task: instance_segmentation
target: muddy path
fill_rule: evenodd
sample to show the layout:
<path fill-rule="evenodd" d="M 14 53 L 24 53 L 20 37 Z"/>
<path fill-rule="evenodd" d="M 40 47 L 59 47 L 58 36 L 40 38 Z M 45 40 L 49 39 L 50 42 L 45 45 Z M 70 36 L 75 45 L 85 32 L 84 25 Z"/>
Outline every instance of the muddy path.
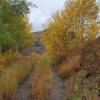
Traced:
<path fill-rule="evenodd" d="M 51 89 L 50 95 L 49 96 L 49 100 L 66 100 L 65 98 L 65 94 L 64 96 L 66 86 L 65 86 L 63 81 L 62 80 L 57 74 L 56 72 L 51 73 L 53 74 L 53 85 Z M 33 78 L 32 79 L 33 74 L 33 72 L 28 78 L 26 81 L 25 80 L 21 86 L 20 85 L 18 89 L 14 95 L 12 100 L 33 100 L 31 93 L 32 90 L 30 89 L 32 89 L 31 82 Z"/>
<path fill-rule="evenodd" d="M 31 82 L 33 74 L 32 72 L 31 75 L 25 80 L 21 86 L 19 86 L 19 87 L 15 94 L 14 95 L 12 100 L 32 100 L 31 90 L 32 92 L 31 88 L 32 90 Z"/>
<path fill-rule="evenodd" d="M 51 91 L 49 99 L 50 98 L 49 100 L 66 100 L 65 95 L 65 91 L 66 87 L 63 81 L 55 71 L 53 71 L 53 85 Z"/>

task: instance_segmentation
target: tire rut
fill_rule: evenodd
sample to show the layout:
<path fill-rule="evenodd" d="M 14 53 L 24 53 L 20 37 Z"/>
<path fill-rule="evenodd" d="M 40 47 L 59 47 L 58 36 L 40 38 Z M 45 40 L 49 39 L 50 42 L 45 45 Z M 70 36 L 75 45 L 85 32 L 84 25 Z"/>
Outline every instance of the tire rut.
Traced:
<path fill-rule="evenodd" d="M 66 86 L 65 86 L 63 81 L 62 80 L 57 74 L 56 72 L 51 73 L 53 74 L 53 83 L 49 97 L 49 100 L 66 100 L 65 97 L 65 96 L 64 93 L 65 95 Z M 33 75 L 32 73 L 27 80 L 21 85 L 14 95 L 12 100 L 33 100 L 31 93 L 32 89 L 31 91 L 32 86 L 31 85 L 31 81 L 33 78 L 32 79 Z"/>
<path fill-rule="evenodd" d="M 65 98 L 65 94 L 64 96 L 65 92 L 66 86 L 65 86 L 63 81 L 62 80 L 57 74 L 56 72 L 53 72 L 53 84 L 50 95 L 50 99 L 48 100 L 66 100 Z"/>
<path fill-rule="evenodd" d="M 12 100 L 32 100 L 31 89 L 31 85 L 32 75 L 32 73 L 26 81 L 24 81 L 24 82 L 19 88 L 14 95 Z"/>

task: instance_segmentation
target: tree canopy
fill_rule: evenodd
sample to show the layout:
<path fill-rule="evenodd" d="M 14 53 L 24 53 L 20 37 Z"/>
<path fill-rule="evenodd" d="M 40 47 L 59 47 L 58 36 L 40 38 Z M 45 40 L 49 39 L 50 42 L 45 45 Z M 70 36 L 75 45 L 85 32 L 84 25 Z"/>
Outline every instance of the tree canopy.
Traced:
<path fill-rule="evenodd" d="M 55 54 L 62 56 L 66 55 L 67 51 L 73 49 L 77 47 L 81 47 L 85 40 L 86 41 L 91 41 L 95 39 L 97 34 L 99 33 L 99 28 L 100 30 L 98 23 L 98 19 L 97 21 L 98 16 L 99 8 L 97 4 L 96 5 L 96 0 L 69 0 L 69 1 L 65 3 L 65 5 L 64 10 L 60 11 L 57 12 L 56 15 L 55 14 L 47 25 L 47 31 L 43 34 L 42 39 L 46 49 L 46 51 L 51 52 L 55 52 Z"/>
<path fill-rule="evenodd" d="M 27 42 L 27 38 L 28 40 L 30 36 L 31 38 L 33 37 L 29 35 L 32 35 L 30 34 L 31 32 L 30 27 L 27 21 L 26 14 L 29 13 L 29 6 L 28 8 L 29 4 L 24 0 L 0 0 L 0 45 L 1 51 L 5 52 L 6 51 L 10 49 L 22 48 L 22 47 L 26 46 Z"/>

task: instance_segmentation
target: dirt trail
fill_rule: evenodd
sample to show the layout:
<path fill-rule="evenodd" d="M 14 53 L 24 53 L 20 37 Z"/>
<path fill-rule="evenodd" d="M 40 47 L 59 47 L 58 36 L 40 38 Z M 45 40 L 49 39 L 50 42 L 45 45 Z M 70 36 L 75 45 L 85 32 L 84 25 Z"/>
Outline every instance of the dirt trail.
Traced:
<path fill-rule="evenodd" d="M 54 77 L 53 82 L 53 88 L 52 86 L 51 92 L 49 96 L 49 100 L 65 100 L 64 96 L 65 97 L 64 95 L 65 89 L 66 88 L 63 81 L 62 81 L 58 75 L 54 72 L 53 73 L 53 79 Z M 32 75 L 33 75 L 32 73 L 26 81 L 24 81 L 24 82 L 19 88 L 14 95 L 12 100 L 32 100 L 31 91 L 31 85 Z"/>
<path fill-rule="evenodd" d="M 31 85 L 32 75 L 32 73 L 26 81 L 24 81 L 24 82 L 19 88 L 14 95 L 12 100 L 32 100 L 31 91 Z"/>
<path fill-rule="evenodd" d="M 50 99 L 48 100 L 66 100 L 65 97 L 64 93 L 65 93 L 66 86 L 65 86 L 63 81 L 61 79 L 57 74 L 56 72 L 53 72 L 53 86 L 51 90 L 50 97 Z"/>

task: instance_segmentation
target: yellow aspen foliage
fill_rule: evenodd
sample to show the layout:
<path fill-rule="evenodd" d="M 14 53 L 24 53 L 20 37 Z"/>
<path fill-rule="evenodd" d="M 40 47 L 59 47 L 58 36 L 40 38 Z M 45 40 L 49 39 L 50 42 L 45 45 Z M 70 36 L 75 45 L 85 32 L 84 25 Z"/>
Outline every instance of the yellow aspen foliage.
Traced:
<path fill-rule="evenodd" d="M 88 36 L 88 40 L 91 41 L 95 39 L 96 37 L 96 36 L 100 30 L 100 27 L 95 23 L 91 23 L 89 26 Z"/>
<path fill-rule="evenodd" d="M 51 21 L 48 25 L 47 31 L 46 32 L 42 34 L 42 38 L 44 45 L 45 43 L 46 50 L 52 53 L 53 52 L 54 54 L 54 52 L 59 55 L 63 55 L 64 51 L 66 51 L 66 48 L 65 47 L 67 43 L 66 40 L 67 42 L 66 34 L 64 32 L 64 26 L 63 22 L 65 22 L 61 20 L 63 20 L 61 16 L 60 17 L 60 12 L 59 12 L 54 16 L 53 17 L 53 21 Z"/>
<path fill-rule="evenodd" d="M 25 15 L 23 19 L 24 23 L 24 29 L 25 33 L 23 37 L 24 37 L 24 40 L 23 40 L 25 44 L 25 45 L 23 43 L 23 46 L 26 46 L 31 45 L 33 43 L 34 39 L 34 33 L 30 30 L 32 30 L 31 25 L 29 23 L 28 17 L 26 16 Z"/>
<path fill-rule="evenodd" d="M 73 30 L 77 31 L 76 32 L 76 35 L 83 34 L 81 35 L 79 36 L 82 36 L 81 38 L 83 37 L 84 38 L 83 36 L 82 35 L 87 34 L 89 34 L 88 29 L 88 25 L 89 27 L 91 23 L 89 22 L 94 21 L 94 22 L 98 21 L 96 20 L 98 16 L 98 11 L 99 11 L 97 3 L 96 5 L 96 0 L 71 0 L 66 4 L 65 11 L 67 16 L 69 16 L 70 21 L 71 19 Z M 78 34 L 77 33 L 78 31 Z"/>
<path fill-rule="evenodd" d="M 99 31 L 98 24 L 97 26 L 98 19 L 97 21 L 99 9 L 97 3 L 96 5 L 96 0 L 69 0 L 69 1 L 65 3 L 65 5 L 64 9 L 58 12 L 53 16 L 51 21 L 47 24 L 46 33 L 45 31 L 42 35 L 42 40 L 45 46 L 46 51 L 54 53 L 61 56 L 65 56 L 67 54 L 67 50 L 70 50 L 77 47 L 78 46 L 82 47 L 83 44 L 85 40 L 95 39 L 96 35 Z M 94 23 L 91 23 L 92 22 Z"/>

